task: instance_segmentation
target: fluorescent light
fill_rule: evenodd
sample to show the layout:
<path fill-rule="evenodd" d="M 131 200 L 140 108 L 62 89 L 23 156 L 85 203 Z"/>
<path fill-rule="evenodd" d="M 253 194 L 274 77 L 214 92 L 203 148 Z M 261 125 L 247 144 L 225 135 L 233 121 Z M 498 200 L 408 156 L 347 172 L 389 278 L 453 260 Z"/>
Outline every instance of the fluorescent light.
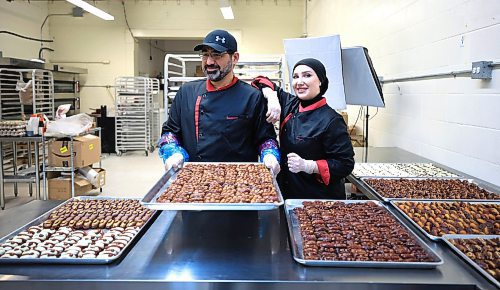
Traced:
<path fill-rule="evenodd" d="M 234 19 L 234 15 L 231 6 L 226 6 L 228 7 L 220 7 L 220 9 L 222 13 L 224 19 Z"/>
<path fill-rule="evenodd" d="M 92 14 L 105 20 L 114 20 L 114 16 L 111 15 L 98 8 L 87 3 L 82 0 L 65 0 L 79 7 Z"/>

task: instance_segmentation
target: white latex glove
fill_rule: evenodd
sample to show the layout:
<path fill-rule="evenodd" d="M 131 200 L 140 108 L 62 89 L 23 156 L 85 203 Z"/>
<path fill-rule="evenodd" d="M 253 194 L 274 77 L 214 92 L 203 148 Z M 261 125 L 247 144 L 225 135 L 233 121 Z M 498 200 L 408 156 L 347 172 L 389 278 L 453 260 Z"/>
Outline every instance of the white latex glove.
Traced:
<path fill-rule="evenodd" d="M 288 159 L 288 167 L 290 171 L 290 172 L 295 173 L 302 171 L 309 174 L 318 173 L 319 171 L 316 162 L 313 160 L 305 160 L 295 153 L 290 153 L 287 155 Z"/>
<path fill-rule="evenodd" d="M 266 114 L 266 120 L 267 122 L 272 124 L 280 120 L 281 108 L 278 97 L 277 96 L 277 92 L 268 87 L 264 87 L 262 90 L 264 96 L 268 101 L 268 110 Z"/>
<path fill-rule="evenodd" d="M 184 160 L 183 155 L 179 153 L 174 153 L 173 155 L 166 159 L 165 166 L 165 170 L 168 171 L 173 167 L 176 170 L 182 167 Z"/>
<path fill-rule="evenodd" d="M 265 166 L 269 169 L 270 169 L 271 173 L 273 176 L 277 176 L 277 175 L 280 171 L 280 166 L 278 161 L 274 155 L 270 154 L 266 154 L 263 159 L 263 162 Z"/>

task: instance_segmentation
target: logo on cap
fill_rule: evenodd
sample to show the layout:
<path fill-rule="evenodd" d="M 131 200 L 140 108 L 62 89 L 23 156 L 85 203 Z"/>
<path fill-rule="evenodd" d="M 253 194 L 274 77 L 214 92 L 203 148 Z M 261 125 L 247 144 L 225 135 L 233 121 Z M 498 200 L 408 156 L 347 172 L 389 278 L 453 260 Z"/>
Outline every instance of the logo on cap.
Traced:
<path fill-rule="evenodd" d="M 225 43 L 225 38 L 223 37 L 222 39 L 220 36 L 216 36 L 215 41 L 218 42 L 219 40 L 223 43 Z"/>

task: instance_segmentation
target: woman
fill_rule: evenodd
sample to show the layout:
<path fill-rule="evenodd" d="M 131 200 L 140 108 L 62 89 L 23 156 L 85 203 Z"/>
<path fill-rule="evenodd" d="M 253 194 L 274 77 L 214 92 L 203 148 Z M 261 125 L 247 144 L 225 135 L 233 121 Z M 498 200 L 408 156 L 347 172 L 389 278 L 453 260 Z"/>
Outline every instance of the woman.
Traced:
<path fill-rule="evenodd" d="M 344 178 L 351 173 L 354 167 L 354 154 L 350 138 L 347 132 L 347 127 L 341 115 L 327 105 L 324 95 L 328 87 L 328 81 L 325 68 L 321 62 L 315 59 L 307 58 L 296 63 L 293 70 L 293 78 L 292 85 L 296 96 L 290 94 L 277 87 L 268 79 L 264 77 L 257 77 L 252 84 L 262 90 L 270 108 L 279 103 L 281 110 L 280 125 L 281 171 L 278 177 L 278 182 L 285 199 L 295 198 L 304 199 L 345 199 Z M 277 114 L 271 111 L 267 121 L 272 121 Z"/>

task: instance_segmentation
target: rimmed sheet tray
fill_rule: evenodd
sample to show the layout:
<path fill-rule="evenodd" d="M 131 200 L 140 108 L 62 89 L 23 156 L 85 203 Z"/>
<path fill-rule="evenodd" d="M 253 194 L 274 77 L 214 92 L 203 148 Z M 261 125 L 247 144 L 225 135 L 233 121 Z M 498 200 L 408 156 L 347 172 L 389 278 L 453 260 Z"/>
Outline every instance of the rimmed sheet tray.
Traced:
<path fill-rule="evenodd" d="M 487 191 L 492 194 L 494 194 L 499 198 L 496 201 L 500 201 L 500 194 L 491 191 L 480 186 L 472 179 L 445 178 L 434 178 L 430 177 L 422 178 L 393 177 L 362 177 L 361 180 L 366 186 L 370 190 L 371 190 L 376 197 L 385 202 L 389 202 L 392 200 L 434 200 L 457 201 L 495 201 L 494 199 L 455 199 L 433 198 L 418 198 L 414 197 L 410 198 L 402 197 L 387 197 L 382 193 L 378 191 L 366 181 L 372 179 L 393 180 L 405 179 L 412 180 L 429 180 L 433 179 L 440 180 L 455 180 L 466 181 L 477 186 L 481 189 Z"/>
<path fill-rule="evenodd" d="M 206 210 L 227 210 L 231 211 L 252 210 L 272 210 L 277 208 L 282 205 L 284 202 L 281 192 L 274 176 L 272 179 L 274 188 L 278 196 L 278 202 L 270 203 L 162 203 L 157 201 L 161 194 L 170 186 L 182 169 L 176 171 L 173 168 L 163 175 L 160 179 L 148 192 L 141 201 L 142 205 L 148 208 L 158 210 L 178 210 L 176 211 L 189 210 L 199 211 Z M 200 164 L 235 164 L 233 165 L 242 164 L 258 164 L 263 166 L 262 163 L 252 163 L 234 162 L 230 163 L 216 162 L 206 162 L 200 163 L 192 162 L 188 162 L 184 165 L 193 164 L 193 165 Z"/>
<path fill-rule="evenodd" d="M 461 178 L 461 176 L 451 172 L 432 163 L 356 163 L 352 175 L 358 178 L 365 177 L 382 178 L 389 177 L 412 178 L 420 177 L 427 178 Z M 396 167 L 403 167 L 401 169 Z"/>
<path fill-rule="evenodd" d="M 463 252 L 454 245 L 450 240 L 465 239 L 486 239 L 484 240 L 493 239 L 500 239 L 500 235 L 444 235 L 443 238 L 444 242 L 455 252 L 463 259 L 473 267 L 477 270 L 489 280 L 497 287 L 500 288 L 500 281 L 496 280 L 493 276 L 480 266 L 476 262 L 470 258 Z M 498 266 L 498 260 L 497 263 Z"/>
<path fill-rule="evenodd" d="M 0 258 L 0 264 L 109 264 L 123 257 L 128 250 L 135 244 L 158 216 L 160 212 L 154 212 L 148 220 L 142 225 L 137 233 L 117 255 L 109 258 Z M 6 236 L 0 239 L 0 245 L 2 244 L 19 233 L 33 226 L 41 226 L 44 221 L 47 220 L 52 212 L 62 207 L 72 201 L 77 200 L 139 200 L 135 198 L 104 197 L 80 196 L 82 197 L 75 197 L 67 200 L 51 210 L 47 212 L 23 226 L 15 230 Z"/>
<path fill-rule="evenodd" d="M 444 200 L 429 200 L 407 199 L 394 199 L 389 202 L 395 207 L 395 209 L 398 211 L 414 226 L 426 236 L 430 239 L 436 241 L 442 240 L 442 236 L 436 236 L 429 233 L 410 217 L 401 209 L 397 205 L 400 203 L 408 202 L 429 203 L 455 203 L 460 202 L 474 204 L 493 204 L 500 205 L 500 202 L 490 201 L 478 201 L 460 200 L 456 201 Z"/>
<path fill-rule="evenodd" d="M 416 235 L 396 216 L 392 215 L 385 205 L 381 201 L 365 200 L 321 200 L 299 199 L 288 199 L 285 203 L 285 213 L 287 220 L 290 235 L 293 258 L 299 263 L 309 266 L 353 267 L 382 268 L 435 268 L 443 263 L 442 259 L 421 239 Z M 408 232 L 409 236 L 415 240 L 434 260 L 433 262 L 400 262 L 390 261 L 386 262 L 378 261 L 344 261 L 322 260 L 310 260 L 304 259 L 303 254 L 302 238 L 300 230 L 300 225 L 296 215 L 292 212 L 295 208 L 304 206 L 301 203 L 305 201 L 332 201 L 346 203 L 363 203 L 372 202 L 383 208 Z"/>

